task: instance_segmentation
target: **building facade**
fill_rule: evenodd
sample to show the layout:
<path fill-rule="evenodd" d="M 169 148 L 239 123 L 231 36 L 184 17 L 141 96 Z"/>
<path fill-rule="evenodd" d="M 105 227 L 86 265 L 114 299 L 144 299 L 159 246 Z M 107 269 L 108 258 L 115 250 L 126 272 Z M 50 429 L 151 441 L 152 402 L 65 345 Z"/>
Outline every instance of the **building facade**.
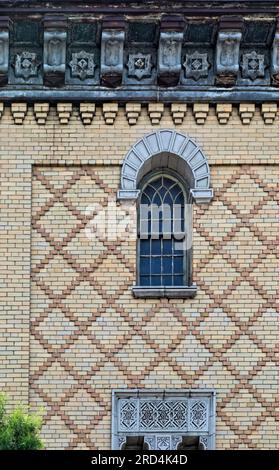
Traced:
<path fill-rule="evenodd" d="M 0 1 L 1 268 L 1 356 L 0 385 L 13 403 L 19 401 L 44 410 L 43 438 L 48 449 L 275 449 L 278 443 L 278 262 L 279 30 L 277 1 L 212 1 L 137 2 L 125 1 L 50 2 L 32 1 Z"/>

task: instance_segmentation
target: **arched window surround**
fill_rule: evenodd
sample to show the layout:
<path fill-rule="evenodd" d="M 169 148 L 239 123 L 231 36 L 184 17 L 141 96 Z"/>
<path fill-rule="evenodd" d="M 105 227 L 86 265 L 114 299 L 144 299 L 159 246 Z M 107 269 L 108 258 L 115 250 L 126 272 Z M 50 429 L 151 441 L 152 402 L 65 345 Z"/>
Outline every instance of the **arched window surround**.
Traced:
<path fill-rule="evenodd" d="M 198 144 L 193 139 L 182 133 L 172 129 L 160 129 L 144 136 L 137 142 L 132 147 L 125 156 L 122 167 L 121 176 L 121 185 L 118 194 L 118 200 L 125 199 L 136 200 L 140 194 L 139 183 L 143 177 L 153 169 L 158 168 L 165 168 L 175 170 L 189 181 L 190 191 L 196 203 L 209 203 L 213 196 L 213 192 L 210 186 L 210 171 L 206 156 Z"/>
<path fill-rule="evenodd" d="M 189 193 L 192 201 L 198 204 L 209 203 L 213 197 L 213 191 L 210 186 L 210 169 L 205 155 L 201 148 L 193 139 L 186 135 L 173 129 L 159 129 L 144 136 L 131 147 L 124 159 L 121 172 L 121 184 L 117 196 L 118 200 L 138 200 L 141 192 L 141 182 L 145 180 L 146 175 L 156 171 L 175 172 L 178 178 L 181 178 L 189 189 Z M 141 286 L 137 281 L 137 285 L 131 288 L 135 297 L 149 298 L 159 298 L 163 297 L 172 298 L 179 298 L 194 297 L 197 292 L 197 286 L 192 283 L 192 274 L 184 286 Z"/>

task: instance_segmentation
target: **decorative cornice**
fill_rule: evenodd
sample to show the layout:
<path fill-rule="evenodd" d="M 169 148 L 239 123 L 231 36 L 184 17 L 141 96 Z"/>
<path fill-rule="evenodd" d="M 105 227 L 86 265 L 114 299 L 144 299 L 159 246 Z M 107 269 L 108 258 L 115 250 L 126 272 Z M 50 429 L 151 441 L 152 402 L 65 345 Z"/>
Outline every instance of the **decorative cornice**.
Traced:
<path fill-rule="evenodd" d="M 40 19 L 27 15 L 23 18 L 13 17 L 0 17 L 0 100 L 41 101 L 106 101 L 125 102 L 129 101 L 185 102 L 221 102 L 278 101 L 279 75 L 279 27 L 276 19 L 248 19 L 238 16 L 223 15 L 219 18 L 209 18 L 201 20 L 187 18 L 183 15 L 166 15 L 133 21 L 122 15 L 109 15 L 101 19 L 88 15 L 86 19 L 53 14 Z"/>

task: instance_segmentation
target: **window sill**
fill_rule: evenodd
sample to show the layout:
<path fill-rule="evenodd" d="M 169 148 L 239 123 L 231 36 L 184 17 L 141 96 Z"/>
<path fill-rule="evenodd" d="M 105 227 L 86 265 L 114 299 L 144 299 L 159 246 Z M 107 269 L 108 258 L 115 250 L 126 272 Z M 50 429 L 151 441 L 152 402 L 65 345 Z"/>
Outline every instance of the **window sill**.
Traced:
<path fill-rule="evenodd" d="M 192 286 L 170 287 L 148 287 L 136 286 L 132 287 L 132 291 L 134 295 L 134 297 L 139 298 L 192 298 L 196 296 L 197 290 L 197 285 L 190 285 Z"/>

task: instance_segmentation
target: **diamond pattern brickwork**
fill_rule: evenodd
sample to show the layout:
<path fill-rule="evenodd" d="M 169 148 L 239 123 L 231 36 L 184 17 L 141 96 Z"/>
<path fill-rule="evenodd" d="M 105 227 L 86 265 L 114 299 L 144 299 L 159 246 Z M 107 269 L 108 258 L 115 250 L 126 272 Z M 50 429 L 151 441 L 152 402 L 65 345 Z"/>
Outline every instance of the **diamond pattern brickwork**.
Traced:
<path fill-rule="evenodd" d="M 217 448 L 275 448 L 277 444 L 278 415 L 276 411 L 276 395 L 278 391 L 278 365 L 279 357 L 277 321 L 278 315 L 278 166 L 212 166 L 212 184 L 216 195 L 210 205 L 194 207 L 194 280 L 199 288 L 197 298 L 189 300 L 153 300 L 133 299 L 130 288 L 135 280 L 136 242 L 124 236 L 108 241 L 101 231 L 97 231 L 93 241 L 86 238 L 86 229 L 95 207 L 106 209 L 115 197 L 119 182 L 119 167 L 91 166 L 36 166 L 33 173 L 33 196 L 31 347 L 30 401 L 33 406 L 45 406 L 44 437 L 48 448 L 110 448 L 111 388 L 215 388 L 217 392 Z M 94 205 L 91 214 L 86 211 L 87 205 Z"/>

